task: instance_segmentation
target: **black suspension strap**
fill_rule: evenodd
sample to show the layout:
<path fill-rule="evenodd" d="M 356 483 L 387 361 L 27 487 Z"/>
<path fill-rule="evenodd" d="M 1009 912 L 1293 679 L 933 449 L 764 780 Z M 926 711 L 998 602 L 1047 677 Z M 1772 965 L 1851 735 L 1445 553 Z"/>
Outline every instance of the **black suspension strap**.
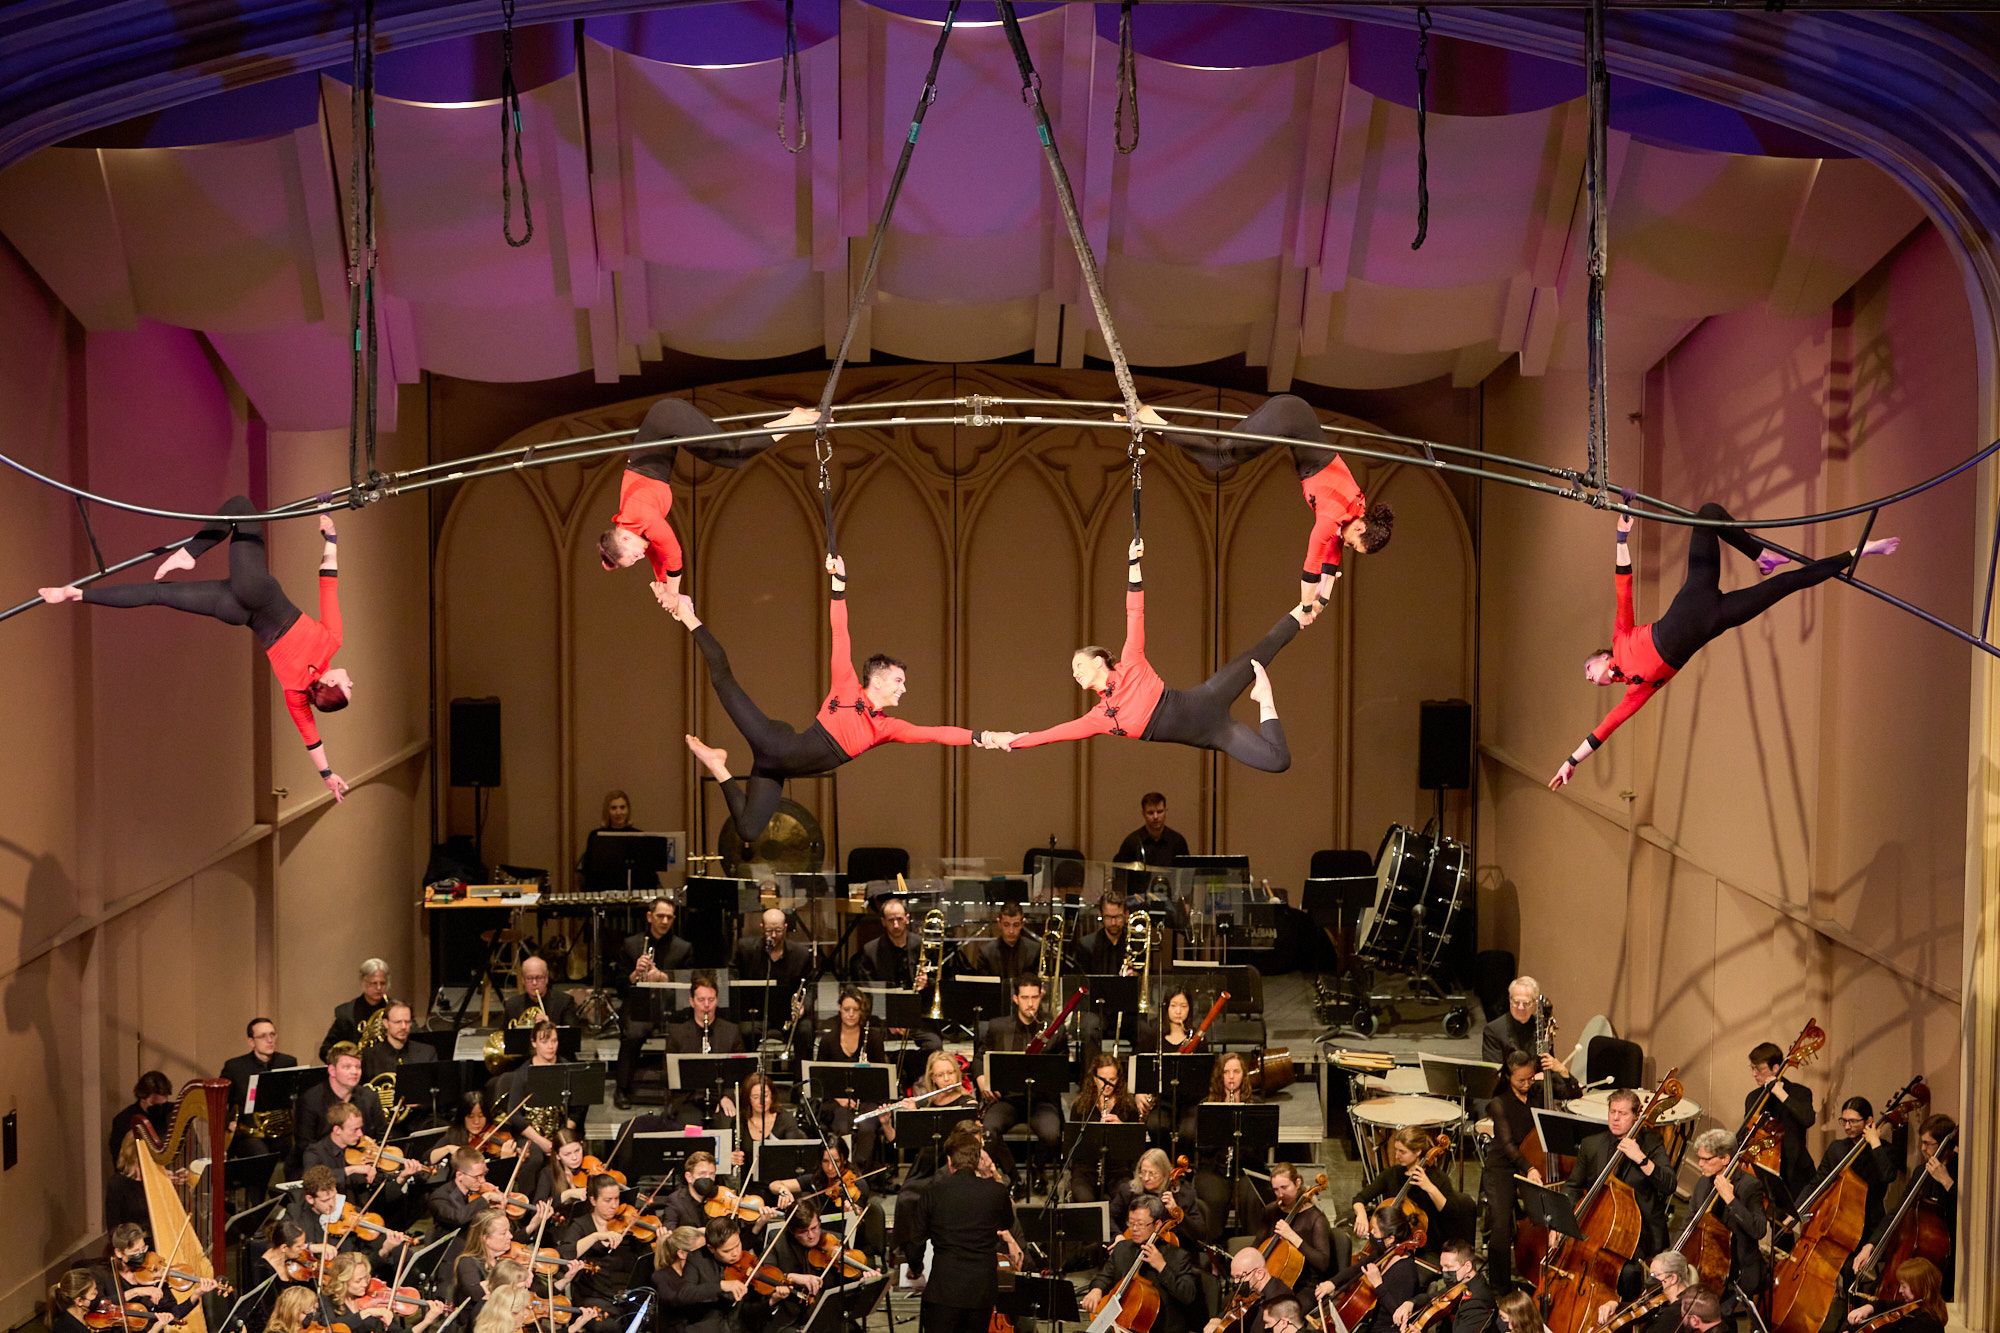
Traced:
<path fill-rule="evenodd" d="M 805 119 L 802 91 L 802 76 L 793 0 L 786 0 L 784 50 L 781 62 L 778 114 L 778 137 L 787 152 L 795 155 L 804 150 L 808 142 L 808 130 Z M 788 100 L 790 104 L 792 125 L 787 126 Z"/>
<path fill-rule="evenodd" d="M 838 556 L 829 473 L 832 451 L 828 434 L 833 400 L 861 318 L 868 303 L 894 211 L 925 118 L 936 97 L 936 85 L 945 48 L 954 26 L 961 0 L 950 0 L 903 146 L 884 199 L 861 277 L 852 289 L 847 324 L 819 400 L 815 428 L 815 451 L 818 468 L 817 483 L 822 505 L 828 556 Z"/>
<path fill-rule="evenodd" d="M 1121 0 L 1119 27 L 1117 85 L 1115 109 L 1114 142 L 1118 153 L 1129 155 L 1139 146 L 1140 124 L 1135 52 L 1132 30 L 1134 0 Z M 1129 105 L 1130 131 L 1128 140 L 1126 128 L 1126 114 Z"/>
<path fill-rule="evenodd" d="M 530 242 L 534 233 L 529 187 L 525 173 L 521 132 L 520 95 L 514 72 L 514 20 L 516 0 L 500 0 L 503 19 L 501 86 L 501 152 L 503 215 L 503 237 L 511 248 L 522 248 Z M 512 188 L 518 178 L 524 231 L 518 240 L 512 232 Z"/>
<path fill-rule="evenodd" d="M 1011 0 L 996 0 L 996 5 L 1023 82 L 1022 99 L 1030 105 L 1063 216 L 1124 405 L 1130 432 L 1127 454 L 1131 466 L 1133 531 L 1134 539 L 1140 538 L 1144 448 L 1143 428 L 1139 420 L 1140 404 L 1126 355 L 1116 333 L 1097 263 L 1083 228 L 1069 177 L 1063 164 L 1041 92 L 1041 85 Z"/>
<path fill-rule="evenodd" d="M 1427 87 L 1430 71 L 1429 37 L 1432 21 L 1428 9 L 1420 5 L 1417 10 L 1416 101 L 1417 129 L 1417 233 L 1411 244 L 1411 250 L 1420 249 L 1427 237 L 1429 205 L 1427 146 Z"/>
<path fill-rule="evenodd" d="M 371 487 L 379 475 L 376 470 L 378 332 L 376 305 L 376 231 L 374 205 L 376 167 L 374 129 L 375 60 L 375 0 L 356 0 L 351 58 L 353 85 L 351 123 L 348 252 L 349 311 L 352 336 L 350 437 L 349 442 L 350 487 L 357 501 L 366 482 Z"/>
<path fill-rule="evenodd" d="M 1608 252 L 1608 69 L 1605 53 L 1605 0 L 1593 0 L 1586 12 L 1588 131 L 1586 182 L 1588 211 L 1587 288 L 1587 369 L 1588 415 L 1586 443 L 1586 484 L 1601 503 L 1608 483 L 1608 379 L 1606 349 L 1605 298 Z"/>

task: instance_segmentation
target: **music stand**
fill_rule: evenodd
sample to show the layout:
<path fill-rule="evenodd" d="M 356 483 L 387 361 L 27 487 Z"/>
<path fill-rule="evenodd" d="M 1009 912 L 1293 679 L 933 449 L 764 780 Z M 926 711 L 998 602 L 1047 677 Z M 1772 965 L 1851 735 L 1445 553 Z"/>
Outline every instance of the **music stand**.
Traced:
<path fill-rule="evenodd" d="M 813 1096 L 823 1101 L 838 1098 L 848 1098 L 864 1104 L 879 1105 L 895 1100 L 891 1067 L 887 1064 L 835 1061 L 806 1061 L 802 1068 L 801 1085 L 810 1088 Z"/>
<path fill-rule="evenodd" d="M 823 1287 L 805 1322 L 800 1328 L 800 1333 L 809 1333 L 817 1327 L 860 1328 L 882 1298 L 887 1286 L 885 1275 L 879 1274 Z M 830 1308 L 836 1309 L 839 1323 L 834 1325 L 831 1316 L 825 1325 L 821 1323 L 821 1312 Z"/>
<path fill-rule="evenodd" d="M 1061 1094 L 1069 1083 L 1069 1063 L 1067 1057 L 1059 1053 L 1037 1053 L 990 1051 L 985 1054 L 985 1071 L 988 1088 L 1006 1100 L 1025 1099 L 1027 1113 L 1031 1116 L 1038 1099 L 1058 1106 Z M 1046 1097 L 1038 1098 L 1035 1091 L 1038 1087 L 1050 1090 Z"/>
<path fill-rule="evenodd" d="M 293 1066 L 254 1074 L 247 1085 L 243 1113 L 246 1117 L 260 1110 L 273 1111 L 284 1109 L 295 1109 L 297 1100 L 302 1091 L 316 1079 L 325 1077 L 324 1066 Z"/>
<path fill-rule="evenodd" d="M 1023 876 L 995 875 L 982 882 L 983 902 L 995 905 L 1013 903 L 1025 904 L 1030 901 L 1032 885 L 1029 879 Z"/>
<path fill-rule="evenodd" d="M 503 1044 L 507 1053 L 523 1060 L 530 1058 L 533 1053 L 533 1029 L 525 1027 L 503 1029 Z M 580 1052 L 582 1037 L 581 1028 L 565 1026 L 556 1028 L 558 1039 L 557 1057 L 559 1062 L 575 1062 Z"/>
<path fill-rule="evenodd" d="M 1073 1166 L 1080 1161 L 1095 1161 L 1096 1179 L 1102 1184 L 1123 1175 L 1145 1149 L 1146 1126 L 1141 1122 L 1070 1121 L 1063 1125 L 1066 1161 Z"/>
<path fill-rule="evenodd" d="M 624 1169 L 635 1186 L 641 1180 L 681 1174 L 687 1157 L 698 1151 L 708 1151 L 720 1164 L 727 1161 L 728 1132 L 690 1127 L 684 1131 L 666 1131 L 628 1134 L 618 1151 L 627 1155 Z"/>
<path fill-rule="evenodd" d="M 731 981 L 731 1000 L 726 1016 L 740 1025 L 763 1035 L 768 1033 L 774 1021 L 781 1023 L 790 1015 L 786 1005 L 791 998 L 789 992 L 781 998 L 778 993 L 781 982 L 774 978 L 754 978 L 733 977 Z M 717 1007 L 721 1011 L 720 998 Z"/>
<path fill-rule="evenodd" d="M 760 1167 L 759 1173 L 764 1181 L 785 1180 L 805 1181 L 819 1165 L 825 1147 L 823 1139 L 813 1138 L 787 1140 L 765 1139 L 759 1151 Z"/>
<path fill-rule="evenodd" d="M 1234 1176 L 1248 1164 L 1268 1161 L 1278 1142 L 1279 1107 L 1273 1104 L 1202 1102 L 1196 1109 L 1197 1130 L 1196 1140 L 1205 1161 L 1224 1160 L 1227 1169 L 1217 1172 L 1226 1179 Z"/>
<path fill-rule="evenodd" d="M 932 1153 L 934 1162 L 941 1157 L 943 1144 L 960 1121 L 968 1119 L 978 1120 L 977 1108 L 959 1106 L 935 1107 L 923 1106 L 897 1113 L 897 1145 L 901 1148 L 915 1173 L 915 1164 L 922 1161 L 924 1153 Z"/>
<path fill-rule="evenodd" d="M 224 1187 L 227 1192 L 242 1191 L 248 1198 L 262 1198 L 267 1192 L 273 1175 L 285 1158 L 281 1152 L 227 1158 L 224 1164 Z"/>
<path fill-rule="evenodd" d="M 1138 1005 L 1142 978 L 1136 976 L 1087 974 L 1084 983 L 1088 988 L 1087 1003 L 1098 1015 L 1102 1024 L 1101 1035 L 1108 1038 L 1113 1032 L 1121 1032 L 1127 1041 L 1136 1042 L 1138 1022 Z"/>
<path fill-rule="evenodd" d="M 750 1074 L 759 1071 L 759 1057 L 750 1053 L 703 1054 L 695 1053 L 669 1053 L 665 1057 L 668 1090 L 682 1093 L 684 1100 L 698 1100 L 711 1110 L 717 1105 L 721 1096 L 733 1094 Z"/>
<path fill-rule="evenodd" d="M 1517 1174 L 1515 1178 L 1517 1195 L 1528 1218 L 1549 1231 L 1574 1239 L 1581 1239 L 1582 1235 L 1574 1209 L 1566 1194 L 1558 1186 L 1538 1185 Z"/>
<path fill-rule="evenodd" d="M 413 1029 L 409 1035 L 410 1042 L 423 1044 L 433 1051 L 438 1062 L 450 1062 L 454 1059 L 458 1033 L 454 1030 L 437 1031 Z"/>
<path fill-rule="evenodd" d="M 1074 1284 L 1067 1275 L 1033 1275 L 1024 1273 L 1017 1276 L 1013 1290 L 999 1293 L 995 1309 L 1016 1318 L 1031 1318 L 1057 1323 L 1082 1322 L 1083 1318 Z M 1031 1210 L 1022 1208 L 1023 1215 Z"/>
<path fill-rule="evenodd" d="M 1010 1006 L 1002 978 L 955 973 L 940 980 L 944 987 L 941 1006 L 946 1027 L 976 1031 L 978 1023 L 1004 1014 Z"/>
<path fill-rule="evenodd" d="M 524 1090 L 531 1105 L 567 1108 L 575 1106 L 589 1106 L 603 1101 L 605 1094 L 605 1069 L 601 1064 L 571 1062 L 545 1066 L 527 1066 Z"/>
<path fill-rule="evenodd" d="M 627 829 L 600 829 L 591 831 L 586 843 L 582 877 L 584 890 L 594 892 L 621 889 L 629 893 L 636 888 L 657 887 L 659 873 L 672 867 L 677 859 L 675 842 L 670 836 Z"/>
<path fill-rule="evenodd" d="M 1608 1132 L 1605 1122 L 1568 1113 L 1530 1107 L 1531 1113 L 1543 1146 L 1551 1159 L 1559 1156 L 1575 1161 L 1581 1141 L 1594 1134 Z"/>
<path fill-rule="evenodd" d="M 1445 1056 L 1419 1052 L 1419 1063 L 1430 1095 L 1455 1102 L 1467 1110 L 1467 1118 L 1461 1122 L 1458 1158 L 1458 1183 L 1463 1186 L 1467 1153 L 1463 1151 L 1464 1135 L 1469 1134 L 1473 1106 L 1491 1098 L 1499 1081 L 1502 1067 L 1496 1063 L 1463 1057 Z"/>
<path fill-rule="evenodd" d="M 1074 1203 L 1036 1207 L 1023 1205 L 1016 1208 L 1017 1223 L 1020 1229 L 1017 1237 L 1032 1235 L 1046 1237 L 1045 1250 L 1052 1264 L 1060 1271 L 1074 1255 L 1081 1250 L 1108 1245 L 1112 1234 L 1108 1202 L 1101 1201 L 1093 1203 Z"/>

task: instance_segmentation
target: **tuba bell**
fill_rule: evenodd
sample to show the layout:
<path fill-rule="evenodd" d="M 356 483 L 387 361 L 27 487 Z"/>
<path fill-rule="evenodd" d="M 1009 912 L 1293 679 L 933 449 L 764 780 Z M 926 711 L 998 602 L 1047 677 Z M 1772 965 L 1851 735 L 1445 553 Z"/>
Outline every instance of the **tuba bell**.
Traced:
<path fill-rule="evenodd" d="M 1154 932 L 1150 915 L 1144 911 L 1134 912 L 1128 929 L 1126 952 L 1121 971 L 1125 975 L 1138 977 L 1140 981 L 1137 1012 L 1143 1015 L 1150 1012 L 1149 988 L 1147 983 Z"/>
<path fill-rule="evenodd" d="M 490 1072 L 497 1073 L 509 1068 L 517 1062 L 517 1058 L 507 1053 L 504 1033 L 508 1030 L 533 1027 L 546 1018 L 545 1012 L 538 1003 L 527 1007 L 520 1016 L 489 1034 L 483 1048 L 484 1063 Z"/>
<path fill-rule="evenodd" d="M 933 908 L 926 912 L 920 926 L 920 968 L 930 979 L 933 995 L 928 1017 L 933 1020 L 941 1020 L 942 974 L 946 935 L 945 913 L 939 908 Z"/>

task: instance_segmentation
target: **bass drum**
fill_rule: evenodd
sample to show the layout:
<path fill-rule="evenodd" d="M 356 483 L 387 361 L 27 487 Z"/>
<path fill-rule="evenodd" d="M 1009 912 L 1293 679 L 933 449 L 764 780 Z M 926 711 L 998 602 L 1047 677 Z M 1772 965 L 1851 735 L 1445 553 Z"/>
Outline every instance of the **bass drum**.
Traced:
<path fill-rule="evenodd" d="M 1414 933 L 1418 965 L 1427 972 L 1437 967 L 1451 941 L 1469 892 L 1471 857 L 1467 847 L 1448 837 L 1434 844 L 1426 868 L 1425 887 L 1419 906 L 1419 919 Z"/>
<path fill-rule="evenodd" d="M 1401 965 L 1415 943 L 1432 857 L 1433 841 L 1424 834 L 1399 824 L 1390 826 L 1376 857 L 1377 891 L 1373 905 L 1363 912 L 1358 934 L 1359 952 L 1370 960 L 1390 966 Z"/>

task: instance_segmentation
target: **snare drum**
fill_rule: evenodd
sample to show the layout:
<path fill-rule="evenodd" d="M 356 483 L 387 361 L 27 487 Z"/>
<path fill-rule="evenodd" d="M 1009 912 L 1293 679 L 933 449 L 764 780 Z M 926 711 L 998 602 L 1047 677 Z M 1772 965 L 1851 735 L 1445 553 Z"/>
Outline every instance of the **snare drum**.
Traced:
<path fill-rule="evenodd" d="M 1464 1113 L 1456 1103 L 1431 1096 L 1398 1095 L 1378 1098 L 1351 1106 L 1350 1112 L 1356 1143 L 1363 1163 L 1371 1179 L 1387 1162 L 1387 1142 L 1393 1131 L 1408 1127 L 1420 1128 L 1432 1134 L 1443 1132 L 1454 1134 L 1454 1151 L 1456 1132 L 1465 1120 Z"/>

